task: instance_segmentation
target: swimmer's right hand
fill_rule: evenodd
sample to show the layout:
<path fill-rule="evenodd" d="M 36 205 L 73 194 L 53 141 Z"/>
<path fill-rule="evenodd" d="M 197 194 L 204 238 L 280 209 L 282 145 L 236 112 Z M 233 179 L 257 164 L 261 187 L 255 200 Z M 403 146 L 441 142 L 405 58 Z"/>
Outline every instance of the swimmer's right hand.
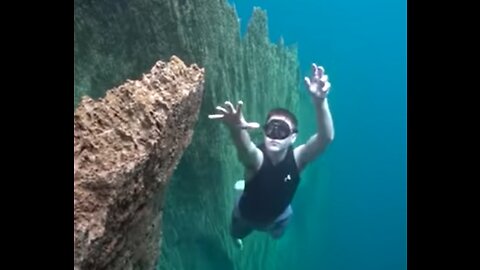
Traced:
<path fill-rule="evenodd" d="M 224 107 L 220 106 L 216 106 L 216 110 L 220 112 L 219 114 L 214 114 L 208 115 L 209 119 L 218 119 L 222 121 L 230 128 L 251 129 L 259 128 L 261 124 L 254 122 L 247 122 L 244 118 L 241 110 L 243 105 L 243 101 L 238 101 L 236 109 L 230 101 L 225 101 Z"/>

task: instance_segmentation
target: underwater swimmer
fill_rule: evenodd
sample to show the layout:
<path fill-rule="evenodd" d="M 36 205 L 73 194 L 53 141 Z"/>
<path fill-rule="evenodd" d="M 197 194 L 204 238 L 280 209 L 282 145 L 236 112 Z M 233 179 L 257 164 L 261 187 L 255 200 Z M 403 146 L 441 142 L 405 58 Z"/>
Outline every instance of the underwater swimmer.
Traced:
<path fill-rule="evenodd" d="M 251 140 L 247 131 L 261 127 L 258 123 L 245 121 L 242 112 L 243 101 L 239 101 L 235 109 L 231 101 L 226 101 L 224 106 L 216 106 L 217 114 L 209 115 L 209 119 L 217 119 L 223 122 L 228 128 L 237 150 L 238 157 L 245 169 L 245 181 L 238 181 L 234 188 L 242 192 L 235 203 L 231 219 L 230 233 L 238 247 L 243 248 L 242 240 L 254 230 L 267 232 L 276 240 L 283 235 L 292 214 L 291 204 L 300 181 L 300 173 L 306 166 L 318 156 L 323 153 L 334 137 L 333 121 L 327 100 L 327 96 L 331 86 L 323 67 L 312 64 L 313 73 L 310 78 L 305 76 L 305 84 L 311 95 L 316 111 L 317 132 L 306 143 L 293 148 L 293 144 L 297 137 L 297 119 L 295 115 L 285 108 L 274 108 L 268 113 L 263 130 L 265 135 L 264 140 L 261 144 L 255 145 Z"/>

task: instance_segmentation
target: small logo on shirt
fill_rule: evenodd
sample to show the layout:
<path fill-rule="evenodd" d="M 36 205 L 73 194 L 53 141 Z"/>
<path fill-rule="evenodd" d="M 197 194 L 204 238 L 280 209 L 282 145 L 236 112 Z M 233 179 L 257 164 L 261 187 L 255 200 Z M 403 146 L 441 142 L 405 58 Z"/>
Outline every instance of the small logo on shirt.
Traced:
<path fill-rule="evenodd" d="M 287 177 L 284 178 L 284 182 L 290 181 L 291 179 L 290 173 L 289 175 L 288 173 Z"/>

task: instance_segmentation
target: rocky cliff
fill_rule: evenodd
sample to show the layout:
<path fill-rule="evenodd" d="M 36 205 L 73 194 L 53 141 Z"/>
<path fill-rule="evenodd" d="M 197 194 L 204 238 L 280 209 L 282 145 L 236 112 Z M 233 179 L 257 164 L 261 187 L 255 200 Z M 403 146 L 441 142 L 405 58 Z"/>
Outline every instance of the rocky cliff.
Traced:
<path fill-rule="evenodd" d="M 197 120 L 203 95 L 204 83 L 204 70 L 194 65 L 187 67 L 178 57 L 172 57 L 168 63 L 157 62 L 151 71 L 138 80 L 128 81 L 120 86 L 107 91 L 105 97 L 95 101 L 89 98 L 83 98 L 74 114 L 74 269 L 153 269 L 159 254 L 163 200 L 165 187 L 184 151 L 191 141 L 194 126 Z"/>

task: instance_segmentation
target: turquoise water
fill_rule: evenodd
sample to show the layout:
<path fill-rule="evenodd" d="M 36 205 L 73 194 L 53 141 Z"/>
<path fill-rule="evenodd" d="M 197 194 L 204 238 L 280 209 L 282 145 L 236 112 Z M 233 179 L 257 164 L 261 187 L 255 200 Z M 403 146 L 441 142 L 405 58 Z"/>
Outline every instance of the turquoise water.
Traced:
<path fill-rule="evenodd" d="M 291 255 L 291 264 L 287 268 L 295 266 L 295 269 L 354 270 L 389 270 L 406 269 L 406 216 L 406 30 L 406 1 L 379 1 L 375 0 L 359 1 L 321 1 L 307 0 L 299 2 L 289 1 L 229 1 L 235 4 L 244 30 L 254 5 L 267 10 L 271 40 L 275 42 L 282 36 L 287 44 L 297 44 L 303 76 L 308 75 L 311 63 L 315 62 L 325 67 L 332 84 L 330 103 L 335 125 L 335 141 L 324 155 L 320 158 L 305 172 L 303 183 L 296 196 L 294 204 L 295 217 L 283 242 L 285 256 Z M 303 110 L 299 117 L 303 140 L 314 132 L 313 109 L 306 95 L 302 103 Z"/>
<path fill-rule="evenodd" d="M 286 45 L 297 44 L 302 76 L 309 75 L 310 64 L 314 62 L 324 66 L 332 84 L 329 102 L 335 125 L 335 140 L 326 153 L 307 168 L 293 204 L 294 215 L 284 237 L 274 240 L 254 234 L 245 241 L 245 251 L 236 250 L 228 234 L 233 192 L 231 186 L 243 174 L 225 129 L 218 129 L 204 118 L 200 118 L 192 143 L 169 182 L 162 214 L 162 239 L 158 270 L 190 270 L 194 269 L 217 270 L 395 270 L 406 269 L 406 52 L 406 1 L 341 1 L 311 0 L 297 1 L 275 0 L 228 0 L 235 4 L 244 31 L 255 5 L 267 11 L 270 40 L 276 44 L 281 35 Z M 188 62 L 198 62 L 207 69 L 204 109 L 213 108 L 212 104 L 239 97 L 245 101 L 245 109 L 251 121 L 262 121 L 260 115 L 270 103 L 270 97 L 296 104 L 296 96 L 285 93 L 295 76 L 284 76 L 269 86 L 270 80 L 295 68 L 290 51 L 281 49 L 278 55 L 263 42 L 263 13 L 257 16 L 256 28 L 251 43 L 235 43 L 236 18 L 224 6 L 224 0 L 166 1 L 162 0 L 106 1 L 75 1 L 74 17 L 75 29 L 74 41 L 75 103 L 85 94 L 100 98 L 109 89 L 148 70 L 158 59 L 167 60 L 173 53 Z M 315 131 L 314 109 L 306 92 L 302 90 L 298 117 L 300 133 L 298 143 L 304 143 Z M 276 66 L 286 60 L 291 64 L 283 69 Z M 240 63 L 245 69 L 229 68 Z M 273 88 L 277 91 L 273 93 L 265 91 Z"/>

